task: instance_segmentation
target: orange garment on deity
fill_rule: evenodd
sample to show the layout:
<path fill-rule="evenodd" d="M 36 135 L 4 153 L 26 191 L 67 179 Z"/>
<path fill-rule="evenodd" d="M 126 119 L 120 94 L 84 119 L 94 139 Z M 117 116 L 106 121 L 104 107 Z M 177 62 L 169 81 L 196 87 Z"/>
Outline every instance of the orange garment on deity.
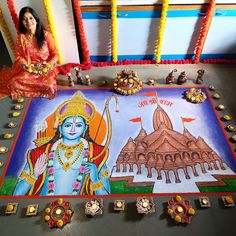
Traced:
<path fill-rule="evenodd" d="M 56 77 L 59 72 L 57 67 L 58 55 L 54 41 L 51 34 L 44 30 L 45 40 L 42 48 L 38 48 L 36 40 L 31 41 L 27 38 L 25 34 L 19 34 L 16 43 L 16 57 L 14 62 L 12 68 L 4 67 L 0 73 L 0 98 L 6 96 L 10 96 L 15 99 L 22 97 L 40 97 L 51 98 L 55 97 L 56 93 Z M 29 72 L 22 68 L 22 64 L 23 65 L 39 64 L 45 62 L 50 63 L 51 67 L 50 71 L 44 74 L 40 75 L 36 75 Z"/>

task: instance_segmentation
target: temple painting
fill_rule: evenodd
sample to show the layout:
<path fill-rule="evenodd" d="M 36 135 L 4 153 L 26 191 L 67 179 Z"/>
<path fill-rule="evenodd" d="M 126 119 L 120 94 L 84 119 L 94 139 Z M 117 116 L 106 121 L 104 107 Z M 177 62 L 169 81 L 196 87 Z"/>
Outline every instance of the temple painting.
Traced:
<path fill-rule="evenodd" d="M 26 116 L 14 148 L 2 186 L 1 195 L 36 195 L 40 196 L 51 195 L 96 195 L 142 193 L 175 193 L 184 192 L 193 193 L 197 192 L 234 191 L 235 175 L 236 166 L 234 156 L 229 143 L 226 139 L 209 97 L 203 104 L 192 104 L 181 98 L 185 88 L 157 88 L 151 90 L 147 89 L 130 97 L 117 95 L 108 90 L 61 90 L 55 100 L 39 99 L 35 98 L 31 100 Z"/>

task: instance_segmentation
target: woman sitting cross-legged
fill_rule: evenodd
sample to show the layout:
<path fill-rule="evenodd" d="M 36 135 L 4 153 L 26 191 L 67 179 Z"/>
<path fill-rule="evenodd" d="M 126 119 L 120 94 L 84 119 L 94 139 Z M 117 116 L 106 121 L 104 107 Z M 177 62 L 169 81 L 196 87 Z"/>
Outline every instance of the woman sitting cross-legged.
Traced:
<path fill-rule="evenodd" d="M 21 9 L 19 16 L 19 32 L 16 43 L 16 57 L 11 69 L 6 67 L 0 72 L 0 95 L 9 95 L 14 99 L 22 97 L 38 97 L 53 98 L 56 94 L 56 78 L 59 71 L 57 68 L 58 55 L 54 40 L 51 34 L 44 29 L 36 12 L 31 7 L 25 7 Z"/>

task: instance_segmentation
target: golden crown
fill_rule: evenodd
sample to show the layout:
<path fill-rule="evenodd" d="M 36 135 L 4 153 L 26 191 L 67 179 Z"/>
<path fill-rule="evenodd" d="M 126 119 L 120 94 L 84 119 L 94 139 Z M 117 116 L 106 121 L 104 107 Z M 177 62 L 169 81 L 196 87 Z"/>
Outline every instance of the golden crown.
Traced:
<path fill-rule="evenodd" d="M 55 122 L 54 128 L 56 128 L 61 125 L 65 119 L 72 116 L 73 117 L 81 116 L 85 120 L 86 124 L 89 124 L 94 117 L 95 115 L 95 107 L 90 101 L 85 99 L 81 94 L 80 92 L 77 92 L 71 99 L 66 101 L 59 106 L 56 111 L 55 114 L 56 121 Z"/>

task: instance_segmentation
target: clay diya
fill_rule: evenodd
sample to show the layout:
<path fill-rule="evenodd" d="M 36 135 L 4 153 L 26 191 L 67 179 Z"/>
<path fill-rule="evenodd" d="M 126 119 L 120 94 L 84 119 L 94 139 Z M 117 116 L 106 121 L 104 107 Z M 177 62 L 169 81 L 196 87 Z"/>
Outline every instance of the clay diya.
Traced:
<path fill-rule="evenodd" d="M 103 212 L 103 200 L 101 199 L 92 199 L 90 200 L 85 203 L 85 214 L 90 216 L 101 215 Z"/>
<path fill-rule="evenodd" d="M 190 201 L 186 200 L 180 196 L 178 194 L 175 198 L 171 199 L 168 201 L 167 212 L 173 220 L 177 223 L 189 223 L 191 222 L 191 218 L 194 214 L 195 216 L 195 209 L 190 205 Z"/>
<path fill-rule="evenodd" d="M 143 214 L 154 213 L 155 211 L 155 202 L 154 204 L 153 198 L 149 197 L 138 197 L 136 203 L 137 211 L 139 214 Z"/>
<path fill-rule="evenodd" d="M 234 201 L 232 196 L 222 196 L 222 200 L 225 207 L 231 207 L 235 206 Z"/>
<path fill-rule="evenodd" d="M 4 154 L 4 153 L 8 152 L 8 148 L 4 146 L 1 146 L 0 149 L 0 154 Z"/>
<path fill-rule="evenodd" d="M 211 207 L 211 204 L 209 198 L 205 196 L 201 197 L 199 197 L 199 201 L 200 205 L 202 208 L 206 208 Z"/>
<path fill-rule="evenodd" d="M 4 136 L 5 139 L 10 139 L 14 137 L 14 134 L 12 133 L 5 133 Z"/>
<path fill-rule="evenodd" d="M 14 214 L 17 212 L 18 204 L 19 203 L 8 203 L 5 210 L 5 214 L 9 215 Z"/>
<path fill-rule="evenodd" d="M 124 211 L 125 209 L 125 200 L 115 200 L 114 203 L 114 210 L 117 211 Z"/>
<path fill-rule="evenodd" d="M 70 224 L 73 213 L 73 211 L 71 207 L 71 203 L 69 201 L 65 201 L 61 198 L 57 200 L 50 203 L 48 207 L 45 210 L 45 214 L 44 219 L 48 224 L 50 228 L 55 228 L 53 227 L 60 228 L 61 228 L 69 222 Z"/>
<path fill-rule="evenodd" d="M 36 216 L 38 213 L 38 204 L 31 204 L 27 206 L 26 212 L 26 216 Z"/>
<path fill-rule="evenodd" d="M 15 122 L 9 122 L 7 125 L 8 128 L 15 128 L 17 125 L 17 123 Z"/>

